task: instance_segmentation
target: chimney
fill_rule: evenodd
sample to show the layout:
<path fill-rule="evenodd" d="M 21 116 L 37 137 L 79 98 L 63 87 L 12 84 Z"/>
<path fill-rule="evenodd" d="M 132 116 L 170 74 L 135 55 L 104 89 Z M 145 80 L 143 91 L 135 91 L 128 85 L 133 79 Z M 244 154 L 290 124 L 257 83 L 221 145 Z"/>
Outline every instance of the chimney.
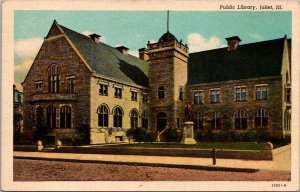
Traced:
<path fill-rule="evenodd" d="M 119 46 L 115 48 L 118 50 L 122 53 L 126 55 L 128 54 L 128 50 L 130 49 L 124 46 Z"/>
<path fill-rule="evenodd" d="M 241 43 L 241 39 L 237 36 L 232 36 L 234 37 L 230 37 L 226 38 L 228 47 L 228 51 L 232 51 L 236 50 L 239 44 L 240 41 Z"/>
<path fill-rule="evenodd" d="M 140 48 L 139 51 L 139 58 L 144 60 L 147 61 L 148 60 L 148 56 L 146 52 L 146 48 Z"/>
<path fill-rule="evenodd" d="M 99 43 L 100 42 L 100 38 L 101 36 L 95 33 L 92 34 L 88 36 L 96 43 Z"/>

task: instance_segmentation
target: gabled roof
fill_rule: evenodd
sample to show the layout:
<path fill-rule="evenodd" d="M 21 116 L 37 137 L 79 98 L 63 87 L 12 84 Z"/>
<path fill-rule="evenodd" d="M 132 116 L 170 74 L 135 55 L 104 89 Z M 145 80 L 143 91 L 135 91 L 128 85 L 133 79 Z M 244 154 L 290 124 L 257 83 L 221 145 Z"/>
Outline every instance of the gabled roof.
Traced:
<path fill-rule="evenodd" d="M 280 76 L 285 38 L 278 39 L 242 45 L 239 45 L 235 51 L 228 51 L 227 47 L 223 48 L 189 54 L 188 69 L 188 85 L 196 84 L 234 80 L 274 76 Z"/>
<path fill-rule="evenodd" d="M 76 32 L 61 25 L 60 26 L 64 32 L 69 38 L 75 46 L 82 56 L 87 62 L 91 69 L 95 71 L 97 74 L 112 78 L 129 83 L 132 83 L 143 86 L 148 86 L 148 66 L 147 62 L 136 57 L 129 55 L 125 55 L 116 49 L 110 46 L 103 43 L 96 43 L 90 38 L 82 34 Z"/>

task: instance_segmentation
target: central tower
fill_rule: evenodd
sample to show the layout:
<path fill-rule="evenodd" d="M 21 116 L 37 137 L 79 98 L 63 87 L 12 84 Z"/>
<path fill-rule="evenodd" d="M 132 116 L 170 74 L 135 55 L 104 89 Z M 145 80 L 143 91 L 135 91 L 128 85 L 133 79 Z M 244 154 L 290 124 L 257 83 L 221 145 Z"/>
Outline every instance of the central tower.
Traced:
<path fill-rule="evenodd" d="M 185 91 L 187 80 L 188 47 L 182 43 L 182 40 L 178 41 L 176 37 L 167 30 L 167 32 L 161 36 L 157 43 L 150 43 L 148 40 L 147 48 L 139 49 L 140 57 L 149 62 L 149 72 L 148 70 L 150 93 L 150 104 L 151 124 L 151 128 L 160 131 L 164 130 L 167 125 L 172 128 L 180 128 L 184 120 L 184 111 L 183 109 L 186 101 L 185 96 Z"/>

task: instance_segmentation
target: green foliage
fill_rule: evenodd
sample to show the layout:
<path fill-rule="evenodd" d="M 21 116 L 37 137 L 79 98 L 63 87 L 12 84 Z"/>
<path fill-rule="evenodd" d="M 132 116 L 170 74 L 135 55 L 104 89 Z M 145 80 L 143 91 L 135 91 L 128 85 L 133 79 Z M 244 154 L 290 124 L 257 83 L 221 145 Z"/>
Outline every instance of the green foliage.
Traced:
<path fill-rule="evenodd" d="M 176 129 L 171 128 L 167 129 L 164 133 L 163 132 L 165 140 L 168 142 L 180 142 L 181 138 L 180 136 L 180 132 Z"/>
<path fill-rule="evenodd" d="M 14 126 L 13 139 L 14 143 L 18 143 L 16 142 L 20 141 L 21 137 L 21 127 L 20 123 L 22 120 L 23 119 L 22 114 L 18 113 L 14 111 L 13 116 L 13 128 Z"/>
<path fill-rule="evenodd" d="M 49 134 L 51 132 L 51 128 L 46 126 L 44 123 L 42 123 L 38 125 L 37 126 L 33 136 L 33 142 L 35 142 L 39 140 L 44 140 L 47 134 Z"/>
<path fill-rule="evenodd" d="M 156 134 L 153 132 L 146 132 L 145 141 L 147 143 L 151 143 L 155 141 L 156 139 Z"/>
<path fill-rule="evenodd" d="M 76 143 L 81 144 L 90 144 L 90 128 L 89 124 L 82 124 L 78 126 L 78 131 L 79 133 L 78 138 L 75 138 L 76 142 Z"/>
<path fill-rule="evenodd" d="M 135 129 L 131 128 L 126 131 L 126 135 L 129 141 L 129 145 L 131 141 L 134 137 L 134 130 Z"/>

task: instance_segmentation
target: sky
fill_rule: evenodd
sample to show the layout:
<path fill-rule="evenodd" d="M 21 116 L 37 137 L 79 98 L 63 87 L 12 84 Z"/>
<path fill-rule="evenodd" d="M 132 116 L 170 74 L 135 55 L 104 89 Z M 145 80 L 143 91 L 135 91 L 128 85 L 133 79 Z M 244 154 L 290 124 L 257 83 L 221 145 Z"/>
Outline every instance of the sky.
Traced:
<path fill-rule="evenodd" d="M 87 35 L 94 33 L 101 35 L 101 41 L 113 47 L 123 45 L 129 48 L 129 53 L 138 57 L 138 49 L 145 47 L 148 41 L 155 42 L 167 31 L 167 11 L 53 11 L 45 10 L 41 11 L 23 10 L 14 11 L 14 60 L 15 64 L 14 69 L 15 74 L 14 78 L 17 89 L 22 90 L 21 85 L 41 46 L 44 38 L 47 34 L 55 18 L 59 24 L 78 32 Z M 291 12 L 287 11 L 271 11 L 261 12 L 253 11 L 245 12 L 205 11 L 170 11 L 169 16 L 169 30 L 178 40 L 182 39 L 183 43 L 189 45 L 189 53 L 218 48 L 226 46 L 226 42 L 225 38 L 233 36 L 239 36 L 241 40 L 240 44 L 244 44 L 273 39 L 281 38 L 286 35 L 290 39 L 292 33 Z"/>

